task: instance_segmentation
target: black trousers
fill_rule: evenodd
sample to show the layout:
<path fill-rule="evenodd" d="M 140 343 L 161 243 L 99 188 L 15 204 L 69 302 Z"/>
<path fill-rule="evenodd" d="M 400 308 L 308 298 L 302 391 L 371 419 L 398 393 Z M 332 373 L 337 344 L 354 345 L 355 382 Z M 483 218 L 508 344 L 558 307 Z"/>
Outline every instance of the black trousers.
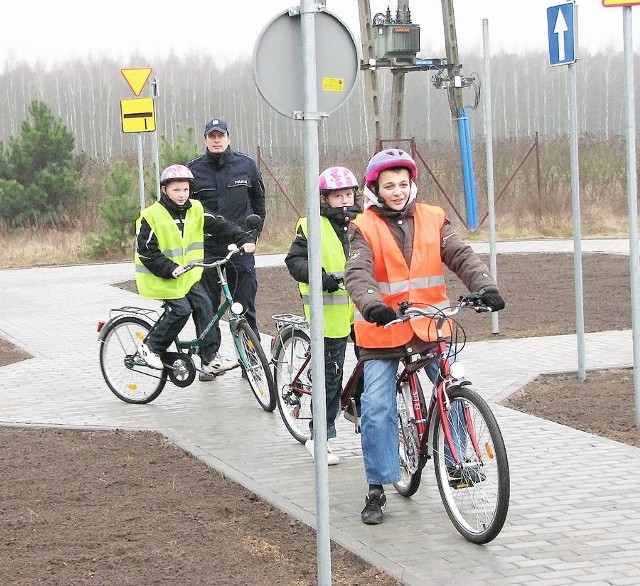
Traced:
<path fill-rule="evenodd" d="M 233 300 L 242 304 L 245 309 L 245 315 L 250 326 L 259 337 L 259 333 L 256 318 L 255 300 L 258 288 L 255 266 L 244 264 L 234 265 L 232 261 L 226 264 L 226 277 Z M 215 313 L 221 301 L 222 289 L 215 269 L 205 269 L 201 282 L 213 304 Z M 221 345 L 221 338 L 220 327 L 213 327 L 216 353 Z"/>

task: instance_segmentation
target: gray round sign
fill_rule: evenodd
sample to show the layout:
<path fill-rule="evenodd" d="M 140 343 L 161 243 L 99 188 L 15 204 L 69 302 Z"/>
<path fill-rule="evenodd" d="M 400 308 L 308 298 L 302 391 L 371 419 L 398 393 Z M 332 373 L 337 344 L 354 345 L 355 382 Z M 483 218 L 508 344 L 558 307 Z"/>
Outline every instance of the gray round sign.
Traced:
<path fill-rule="evenodd" d="M 254 48 L 253 61 L 254 79 L 259 92 L 271 107 L 287 117 L 296 118 L 294 113 L 304 110 L 301 20 L 299 14 L 291 16 L 287 10 L 270 21 L 261 33 Z M 329 114 L 344 103 L 354 87 L 358 70 L 358 59 L 355 40 L 345 24 L 333 14 L 325 10 L 316 13 L 314 17 L 316 48 L 317 102 L 318 111 Z"/>

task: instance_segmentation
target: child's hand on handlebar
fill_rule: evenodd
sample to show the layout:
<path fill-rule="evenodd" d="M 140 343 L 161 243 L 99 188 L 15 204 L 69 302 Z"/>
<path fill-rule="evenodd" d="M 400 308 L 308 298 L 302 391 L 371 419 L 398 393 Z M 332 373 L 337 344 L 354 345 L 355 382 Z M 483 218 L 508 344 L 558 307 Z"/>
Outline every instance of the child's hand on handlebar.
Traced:
<path fill-rule="evenodd" d="M 178 265 L 172 272 L 172 276 L 173 278 L 177 278 L 181 275 L 186 271 L 185 267 Z"/>
<path fill-rule="evenodd" d="M 247 243 L 246 243 L 241 246 L 241 249 L 243 253 L 252 253 L 255 251 L 256 247 L 255 243 L 251 242 Z"/>

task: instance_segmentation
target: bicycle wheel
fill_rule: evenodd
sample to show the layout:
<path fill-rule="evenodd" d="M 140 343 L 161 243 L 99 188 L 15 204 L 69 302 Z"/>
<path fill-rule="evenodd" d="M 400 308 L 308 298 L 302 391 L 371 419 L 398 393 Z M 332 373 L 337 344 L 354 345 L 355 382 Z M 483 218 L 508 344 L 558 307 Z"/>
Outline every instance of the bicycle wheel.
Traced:
<path fill-rule="evenodd" d="M 302 366 L 310 351 L 310 339 L 308 334 L 299 328 L 291 326 L 285 326 L 277 335 L 273 351 L 274 373 L 278 406 L 281 417 L 287 429 L 295 439 L 302 443 L 306 442 L 310 437 L 309 425 L 312 419 L 311 398 L 311 376 L 310 363 L 301 371 Z M 291 390 L 291 383 L 295 380 L 303 392 Z"/>
<path fill-rule="evenodd" d="M 401 496 L 409 497 L 415 494 L 419 487 L 421 482 L 422 471 L 426 462 L 426 456 L 420 456 L 418 431 L 416 427 L 416 420 L 409 390 L 409 382 L 405 382 L 398 389 L 396 396 L 396 401 L 398 421 L 399 443 L 399 451 L 401 478 L 400 482 L 394 483 L 394 487 Z M 421 385 L 416 374 L 411 377 L 415 381 L 424 413 L 426 413 Z"/>
<path fill-rule="evenodd" d="M 457 530 L 469 541 L 479 544 L 487 543 L 498 535 L 506 520 L 510 495 L 510 473 L 505 445 L 496 420 L 487 403 L 472 389 L 462 386 L 448 388 L 447 394 L 450 401 L 448 416 L 450 429 L 462 468 L 455 469 L 449 450 L 445 445 L 444 434 L 438 410 L 434 413 L 436 429 L 434 436 L 434 461 L 436 477 L 441 497 L 447 513 Z"/>
<path fill-rule="evenodd" d="M 167 376 L 166 369 L 159 371 L 146 366 L 143 360 L 138 357 L 137 352 L 138 347 L 145 339 L 151 327 L 149 323 L 140 318 L 131 316 L 121 316 L 106 324 L 101 330 L 99 340 L 101 342 L 99 355 L 102 374 L 110 390 L 120 399 L 128 403 L 144 404 L 153 401 L 161 392 L 166 384 Z"/>
<path fill-rule="evenodd" d="M 275 387 L 269 363 L 258 337 L 246 321 L 238 321 L 232 329 L 237 345 L 239 359 L 253 393 L 261 407 L 266 411 L 271 412 L 276 408 L 276 396 Z"/>

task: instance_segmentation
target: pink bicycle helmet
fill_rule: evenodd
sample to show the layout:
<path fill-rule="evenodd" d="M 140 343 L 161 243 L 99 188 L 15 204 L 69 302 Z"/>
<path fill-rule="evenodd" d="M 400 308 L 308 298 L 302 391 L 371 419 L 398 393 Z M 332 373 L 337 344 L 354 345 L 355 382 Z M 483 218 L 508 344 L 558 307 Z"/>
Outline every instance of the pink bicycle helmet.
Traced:
<path fill-rule="evenodd" d="M 347 168 L 334 166 L 326 169 L 319 175 L 318 187 L 320 192 L 334 191 L 351 188 L 358 189 L 358 182 L 353 172 Z"/>
<path fill-rule="evenodd" d="M 160 179 L 160 185 L 165 185 L 171 181 L 180 180 L 186 180 L 192 183 L 194 179 L 194 177 L 191 171 L 188 167 L 178 164 L 170 165 L 162 171 Z"/>
<path fill-rule="evenodd" d="M 403 167 L 409 169 L 411 181 L 415 181 L 418 175 L 418 168 L 413 158 L 407 152 L 397 149 L 385 149 L 375 154 L 370 160 L 367 166 L 365 174 L 365 182 L 368 188 L 372 189 L 380 174 L 383 170 L 394 167 Z"/>

